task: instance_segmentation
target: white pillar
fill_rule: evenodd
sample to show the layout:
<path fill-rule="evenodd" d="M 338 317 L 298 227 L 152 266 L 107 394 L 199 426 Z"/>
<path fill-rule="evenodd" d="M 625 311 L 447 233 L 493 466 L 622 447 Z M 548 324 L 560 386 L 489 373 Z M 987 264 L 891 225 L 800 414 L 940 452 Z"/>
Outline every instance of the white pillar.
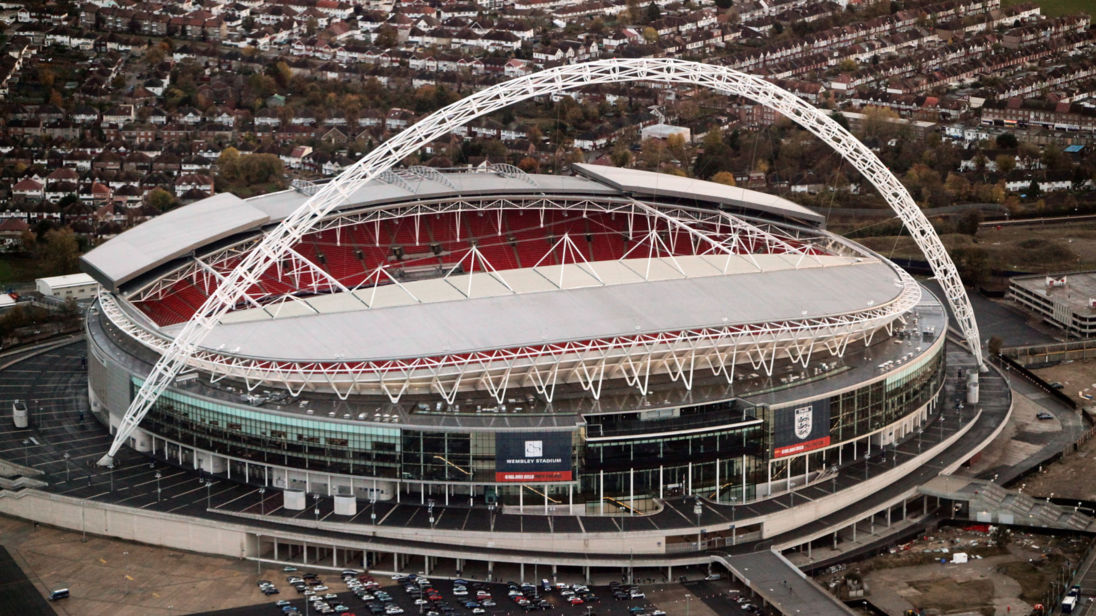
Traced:
<path fill-rule="evenodd" d="M 629 472 L 629 499 L 630 515 L 634 515 L 634 468 L 630 467 Z"/>
<path fill-rule="evenodd" d="M 547 484 L 543 486 L 544 506 L 544 513 L 547 514 L 549 509 L 549 498 L 547 492 Z"/>
<path fill-rule="evenodd" d="M 742 486 L 741 497 L 740 501 L 745 503 L 746 499 L 746 457 L 743 453 L 742 459 L 741 470 Z"/>
<path fill-rule="evenodd" d="M 658 478 L 659 486 L 659 499 L 663 498 L 663 467 L 661 464 L 659 467 L 659 480 Z"/>
<path fill-rule="evenodd" d="M 715 488 L 714 497 L 717 504 L 720 502 L 720 461 L 717 457 L 715 469 L 716 467 L 715 477 L 716 475 L 715 484 Z"/>
<path fill-rule="evenodd" d="M 688 464 L 688 476 L 687 487 L 688 491 L 687 493 L 691 495 L 693 493 L 692 476 L 693 475 L 692 470 L 692 464 L 691 460 Z"/>
<path fill-rule="evenodd" d="M 519 511 L 524 512 L 523 508 L 524 508 L 523 500 L 524 492 L 524 485 L 519 485 Z"/>
<path fill-rule="evenodd" d="M 600 470 L 599 473 L 600 494 L 599 505 L 599 514 L 604 516 L 604 470 Z"/>

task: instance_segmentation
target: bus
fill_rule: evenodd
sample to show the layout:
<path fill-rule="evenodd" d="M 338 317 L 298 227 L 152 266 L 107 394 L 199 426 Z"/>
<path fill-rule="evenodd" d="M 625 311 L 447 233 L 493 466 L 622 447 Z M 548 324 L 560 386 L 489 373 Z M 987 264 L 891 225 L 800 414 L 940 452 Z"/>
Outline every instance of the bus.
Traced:
<path fill-rule="evenodd" d="M 12 404 L 12 416 L 14 425 L 16 429 L 26 429 L 29 425 L 29 419 L 27 406 L 24 401 L 14 400 Z"/>
<path fill-rule="evenodd" d="M 1075 595 L 1071 595 L 1064 598 L 1061 605 L 1061 612 L 1064 614 L 1068 614 L 1072 613 L 1077 604 L 1078 597 Z"/>

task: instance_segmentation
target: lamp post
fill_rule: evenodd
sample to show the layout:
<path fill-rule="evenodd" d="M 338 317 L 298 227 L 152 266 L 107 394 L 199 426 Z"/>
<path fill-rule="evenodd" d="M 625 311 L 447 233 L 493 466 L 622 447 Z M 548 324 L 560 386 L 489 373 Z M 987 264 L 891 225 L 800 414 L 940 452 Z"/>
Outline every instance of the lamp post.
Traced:
<path fill-rule="evenodd" d="M 260 496 L 261 517 L 265 517 L 265 486 L 259 488 L 258 492 Z"/>
<path fill-rule="evenodd" d="M 490 528 L 493 533 L 495 522 L 495 515 L 496 503 L 492 502 L 488 504 L 488 508 L 490 516 Z"/>
<path fill-rule="evenodd" d="M 69 452 L 65 452 L 63 455 L 66 467 L 66 483 L 70 483 L 70 460 L 71 456 Z"/>
<path fill-rule="evenodd" d="M 124 560 L 125 564 L 124 568 L 125 588 L 124 594 L 128 596 L 128 589 L 130 576 L 128 574 L 128 551 L 123 551 Z"/>
<path fill-rule="evenodd" d="M 25 466 L 29 466 L 29 451 L 30 439 L 22 439 L 22 443 L 24 447 L 25 458 L 24 463 Z"/>
<path fill-rule="evenodd" d="M 114 465 L 112 462 L 108 466 L 110 481 L 110 490 L 113 494 L 114 488 L 113 475 Z"/>
<path fill-rule="evenodd" d="M 162 496 L 161 483 L 160 481 L 162 477 L 162 473 L 158 471 L 155 473 L 155 477 L 157 484 L 157 503 L 161 502 Z"/>

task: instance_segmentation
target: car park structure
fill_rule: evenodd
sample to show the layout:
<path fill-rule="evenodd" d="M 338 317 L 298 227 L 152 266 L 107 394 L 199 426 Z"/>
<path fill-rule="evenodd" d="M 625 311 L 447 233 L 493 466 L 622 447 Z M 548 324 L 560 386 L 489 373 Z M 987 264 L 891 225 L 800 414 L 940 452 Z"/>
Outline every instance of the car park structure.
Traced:
<path fill-rule="evenodd" d="M 950 261 L 900 185 L 884 194 L 923 245 L 946 293 L 942 302 L 887 259 L 826 230 L 822 216 L 788 201 L 755 191 L 649 172 L 576 164 L 569 175 L 529 175 L 505 164 L 453 171 L 412 167 L 394 172 L 375 156 L 356 176 L 246 199 L 221 194 L 164 214 L 85 254 L 83 265 L 104 289 L 87 316 L 88 404 L 113 437 L 107 463 L 134 456 L 199 476 L 205 505 L 189 512 L 218 530 L 212 537 L 188 532 L 189 519 L 123 523 L 124 535 L 147 541 L 268 561 L 400 570 L 448 568 L 492 576 L 496 563 L 581 568 L 588 580 L 591 567 L 668 566 L 727 561 L 736 552 L 828 542 L 866 517 L 928 508 L 917 486 L 967 460 L 997 434 L 1011 408 L 1007 388 L 995 371 L 984 372 L 973 319 Z M 772 104 L 825 138 L 881 188 L 893 177 L 851 137 L 750 77 L 741 93 Z M 696 65 L 665 59 L 650 63 L 597 63 L 609 80 L 638 75 L 675 82 L 698 78 L 670 74 Z M 947 301 L 970 348 L 948 342 Z M 51 521 L 68 527 L 86 520 L 59 513 Z M 966 412 L 955 405 L 955 395 L 971 401 Z"/>

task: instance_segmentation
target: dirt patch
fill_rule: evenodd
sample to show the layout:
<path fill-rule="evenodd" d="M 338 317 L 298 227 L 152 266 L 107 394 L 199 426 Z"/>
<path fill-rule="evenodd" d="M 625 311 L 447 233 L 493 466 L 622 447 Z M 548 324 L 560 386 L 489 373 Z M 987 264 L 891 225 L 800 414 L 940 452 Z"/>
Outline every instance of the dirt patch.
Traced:
<path fill-rule="evenodd" d="M 982 579 L 960 582 L 950 579 L 927 579 L 907 582 L 909 586 L 917 591 L 917 596 L 909 597 L 918 605 L 927 609 L 935 609 L 945 613 L 961 610 L 976 610 L 988 606 L 992 606 L 994 595 L 994 585 L 990 580 Z"/>
<path fill-rule="evenodd" d="M 1096 360 L 1085 360 L 1059 364 L 1054 366 L 1031 370 L 1049 383 L 1061 383 L 1063 386 L 1061 391 L 1077 403 L 1079 407 L 1096 406 Z"/>
<path fill-rule="evenodd" d="M 1016 561 L 1004 563 L 997 566 L 996 571 L 1018 582 L 1021 588 L 1019 599 L 1032 604 L 1042 601 L 1055 576 L 1061 564 L 1065 559 L 1059 555 L 1053 554 L 1043 562 L 1032 562 Z"/>
<path fill-rule="evenodd" d="M 990 268 L 1023 271 L 1054 272 L 1062 270 L 1091 269 L 1096 263 L 1096 224 L 1087 222 L 1033 227 L 1003 227 L 999 230 L 993 227 L 980 229 L 975 237 L 958 234 L 942 234 L 941 239 L 949 251 L 978 248 L 985 251 Z M 860 238 L 859 242 L 889 257 L 924 259 L 922 254 L 909 235 Z"/>
<path fill-rule="evenodd" d="M 909 543 L 896 546 L 888 553 L 844 565 L 835 566 L 817 576 L 816 580 L 836 594 L 843 591 L 847 578 L 861 579 L 866 587 L 866 598 L 888 614 L 899 615 L 910 609 L 925 608 L 927 614 L 981 613 L 985 616 L 1011 616 L 1030 613 L 1033 604 L 1045 601 L 1044 594 L 1055 576 L 1060 574 L 1066 562 L 1079 563 L 1090 541 L 1085 536 L 1049 535 L 1015 531 L 1002 536 L 988 531 L 990 527 L 976 524 L 969 527 L 942 527 Z M 967 562 L 954 563 L 954 555 L 960 551 L 968 555 Z"/>

